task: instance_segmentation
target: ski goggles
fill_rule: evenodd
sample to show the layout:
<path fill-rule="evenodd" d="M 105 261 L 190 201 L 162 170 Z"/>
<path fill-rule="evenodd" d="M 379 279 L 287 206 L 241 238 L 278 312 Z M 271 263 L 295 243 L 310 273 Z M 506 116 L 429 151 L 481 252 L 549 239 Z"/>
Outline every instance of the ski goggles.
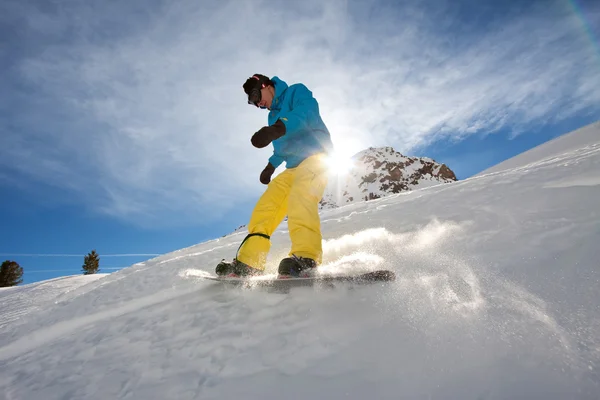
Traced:
<path fill-rule="evenodd" d="M 258 80 L 258 81 L 256 86 L 252 89 L 248 95 L 248 104 L 255 105 L 253 106 L 259 107 L 258 104 L 261 100 L 262 98 L 261 89 L 265 87 L 265 83 L 261 82 L 259 77 L 255 76 L 251 77 Z"/>

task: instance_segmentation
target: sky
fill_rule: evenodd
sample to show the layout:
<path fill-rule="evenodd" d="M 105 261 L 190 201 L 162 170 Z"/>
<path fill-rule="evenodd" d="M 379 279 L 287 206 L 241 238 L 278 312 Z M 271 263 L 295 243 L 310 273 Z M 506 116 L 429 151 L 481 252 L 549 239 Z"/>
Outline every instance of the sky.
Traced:
<path fill-rule="evenodd" d="M 84 254 L 94 249 L 101 255 L 101 271 L 109 272 L 161 254 L 225 235 L 248 221 L 253 205 L 264 189 L 258 178 L 273 148 L 257 149 L 250 145 L 250 136 L 266 123 L 267 112 L 248 106 L 241 84 L 254 73 L 280 77 L 289 84 L 303 82 L 314 94 L 337 151 L 347 157 L 370 146 L 391 146 L 406 155 L 430 157 L 449 166 L 461 180 L 548 140 L 600 119 L 600 5 L 593 1 L 571 0 L 517 1 L 283 1 L 69 1 L 53 2 L 4 0 L 0 6 L 0 219 L 0 258 L 15 260 L 25 269 L 24 283 L 80 272 Z"/>

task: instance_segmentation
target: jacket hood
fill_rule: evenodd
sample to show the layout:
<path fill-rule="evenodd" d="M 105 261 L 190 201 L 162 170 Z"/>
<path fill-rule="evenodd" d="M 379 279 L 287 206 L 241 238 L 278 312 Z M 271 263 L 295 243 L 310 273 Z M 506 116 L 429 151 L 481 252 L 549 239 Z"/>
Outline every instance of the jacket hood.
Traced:
<path fill-rule="evenodd" d="M 288 84 L 287 83 L 276 76 L 275 76 L 270 79 L 275 83 L 275 92 L 274 101 L 280 97 L 288 88 Z"/>

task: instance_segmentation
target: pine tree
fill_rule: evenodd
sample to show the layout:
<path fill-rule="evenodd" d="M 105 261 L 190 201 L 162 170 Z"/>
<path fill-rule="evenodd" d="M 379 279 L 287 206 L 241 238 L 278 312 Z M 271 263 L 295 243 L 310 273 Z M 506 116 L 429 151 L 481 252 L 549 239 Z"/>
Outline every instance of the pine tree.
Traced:
<path fill-rule="evenodd" d="M 18 263 L 14 261 L 6 260 L 1 264 L 0 269 L 0 287 L 6 287 L 15 286 L 22 283 L 23 269 Z"/>
<path fill-rule="evenodd" d="M 84 257 L 84 263 L 82 267 L 82 268 L 84 275 L 94 274 L 98 272 L 100 259 L 98 254 L 97 254 L 95 250 L 93 250 Z"/>

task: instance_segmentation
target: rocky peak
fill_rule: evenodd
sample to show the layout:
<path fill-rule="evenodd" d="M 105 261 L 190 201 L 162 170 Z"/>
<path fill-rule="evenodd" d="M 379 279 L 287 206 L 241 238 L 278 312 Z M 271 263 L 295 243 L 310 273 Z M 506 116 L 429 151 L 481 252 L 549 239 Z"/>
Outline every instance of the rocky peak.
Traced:
<path fill-rule="evenodd" d="M 427 157 L 413 157 L 405 156 L 390 147 L 375 148 L 371 147 L 358 153 L 352 158 L 354 166 L 344 179 L 331 179 L 320 205 L 321 208 L 331 208 L 359 201 L 366 201 L 379 198 L 388 195 L 430 186 L 457 181 L 455 174 L 444 164 L 440 164 Z"/>

